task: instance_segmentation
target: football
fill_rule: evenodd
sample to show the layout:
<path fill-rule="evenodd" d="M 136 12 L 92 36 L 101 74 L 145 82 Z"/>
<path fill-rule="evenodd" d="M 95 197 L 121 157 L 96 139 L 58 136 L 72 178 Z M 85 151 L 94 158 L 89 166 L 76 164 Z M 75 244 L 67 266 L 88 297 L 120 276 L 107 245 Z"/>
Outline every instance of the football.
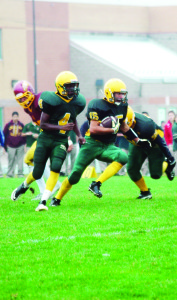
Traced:
<path fill-rule="evenodd" d="M 107 117 L 106 117 L 101 121 L 100 126 L 107 128 L 112 128 L 113 126 L 113 124 L 117 123 L 117 117 L 113 116 L 109 116 Z"/>

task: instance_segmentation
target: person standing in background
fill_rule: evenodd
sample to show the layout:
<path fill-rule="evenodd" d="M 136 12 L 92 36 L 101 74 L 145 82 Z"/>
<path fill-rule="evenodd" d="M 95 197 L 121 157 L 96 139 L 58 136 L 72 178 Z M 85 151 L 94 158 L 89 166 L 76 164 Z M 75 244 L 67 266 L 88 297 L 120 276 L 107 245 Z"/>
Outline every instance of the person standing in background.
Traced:
<path fill-rule="evenodd" d="M 2 154 L 2 149 L 4 146 L 4 135 L 2 130 L 0 127 L 0 158 Z M 1 160 L 0 163 L 0 178 L 4 177 L 3 176 L 2 168 L 1 164 Z"/>
<path fill-rule="evenodd" d="M 173 110 L 170 110 L 168 113 L 168 120 L 166 124 L 164 126 L 164 137 L 167 145 L 170 151 L 174 150 L 173 149 L 173 140 L 172 127 L 174 123 L 175 118 L 175 114 Z"/>
<path fill-rule="evenodd" d="M 24 124 L 19 121 L 19 116 L 18 112 L 13 112 L 12 115 L 12 120 L 8 123 L 5 126 L 3 131 L 5 139 L 5 150 L 7 151 L 8 155 L 8 164 L 7 177 L 9 178 L 14 177 L 16 164 L 17 166 L 18 164 L 18 177 L 24 177 L 23 172 L 23 167 L 24 147 L 26 141 L 25 137 L 22 136 L 22 132 L 24 125 Z"/>
<path fill-rule="evenodd" d="M 40 126 L 39 126 L 33 122 L 29 122 L 31 123 L 26 124 L 23 129 L 22 132 L 22 136 L 25 137 L 26 137 L 26 153 L 29 150 L 32 145 L 37 139 L 39 135 L 40 131 Z"/>

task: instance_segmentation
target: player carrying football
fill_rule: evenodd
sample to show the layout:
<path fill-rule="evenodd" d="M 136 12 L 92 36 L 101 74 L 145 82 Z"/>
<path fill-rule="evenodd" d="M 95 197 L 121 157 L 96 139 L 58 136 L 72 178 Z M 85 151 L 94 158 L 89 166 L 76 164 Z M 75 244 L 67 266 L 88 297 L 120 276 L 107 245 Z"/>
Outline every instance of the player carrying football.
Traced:
<path fill-rule="evenodd" d="M 42 196 L 41 201 L 35 211 L 48 210 L 46 202 L 49 198 L 54 187 L 58 179 L 61 168 L 67 154 L 69 130 L 74 130 L 78 138 L 79 143 L 82 144 L 86 141 L 81 135 L 78 127 L 76 117 L 82 112 L 86 105 L 86 101 L 83 95 L 79 94 L 79 83 L 75 74 L 68 71 L 60 72 L 56 78 L 55 83 L 57 91 L 56 92 L 46 91 L 40 95 L 39 104 L 42 111 L 40 122 L 40 126 L 42 130 L 37 141 L 37 145 L 34 156 L 34 167 L 33 172 L 29 174 L 24 183 L 12 192 L 11 199 L 15 201 L 21 195 L 27 191 L 31 183 L 42 176 L 48 158 L 50 158 L 50 166 L 51 170 L 50 175 L 46 183 L 46 188 Z"/>
<path fill-rule="evenodd" d="M 56 206 L 60 205 L 60 202 L 63 197 L 71 188 L 75 184 L 79 181 L 83 172 L 88 165 L 95 159 L 105 162 L 110 163 L 106 168 L 99 178 L 90 185 L 89 190 L 94 193 L 98 197 L 103 197 L 100 188 L 102 183 L 114 175 L 127 163 L 127 154 L 114 145 L 119 126 L 123 132 L 128 136 L 130 140 L 133 140 L 140 145 L 146 147 L 150 147 L 150 143 L 146 140 L 141 140 L 131 128 L 125 123 L 123 121 L 126 117 L 128 105 L 127 100 L 127 91 L 124 82 L 116 78 L 108 81 L 105 85 L 104 89 L 105 97 L 102 99 L 94 99 L 88 103 L 87 115 L 90 125 L 89 131 L 85 137 L 86 143 L 81 148 L 77 157 L 73 168 L 69 177 L 64 180 L 56 196 L 52 201 L 52 205 Z M 114 123 L 112 128 L 106 128 L 99 125 L 106 116 L 112 116 L 117 117 L 117 122 L 112 122 Z"/>

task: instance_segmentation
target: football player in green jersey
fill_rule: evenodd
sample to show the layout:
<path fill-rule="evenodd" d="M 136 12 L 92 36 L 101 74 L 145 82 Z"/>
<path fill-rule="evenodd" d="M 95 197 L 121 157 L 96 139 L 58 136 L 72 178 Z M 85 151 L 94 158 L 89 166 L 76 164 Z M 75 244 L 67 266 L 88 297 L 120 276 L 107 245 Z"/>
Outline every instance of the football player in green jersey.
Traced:
<path fill-rule="evenodd" d="M 175 175 L 173 170 L 176 163 L 174 158 L 170 152 L 163 137 L 164 135 L 162 128 L 160 127 L 149 117 L 139 113 L 134 112 L 129 106 L 127 116 L 127 121 L 128 123 L 138 135 L 141 138 L 145 138 L 151 141 L 152 148 L 146 149 L 142 149 L 132 142 L 130 143 L 129 148 L 128 157 L 127 170 L 128 174 L 132 181 L 138 186 L 140 190 L 140 194 L 138 199 L 151 199 L 152 195 L 145 182 L 145 180 L 141 173 L 141 169 L 144 162 L 147 157 L 149 169 L 151 178 L 155 179 L 159 179 L 162 175 L 165 172 L 169 180 L 173 180 Z"/>
<path fill-rule="evenodd" d="M 27 177 L 24 183 L 12 192 L 11 199 L 14 201 L 27 191 L 31 183 L 37 179 L 41 178 L 48 158 L 50 158 L 50 168 L 51 170 L 50 175 L 46 183 L 46 188 L 42 196 L 41 201 L 35 211 L 48 210 L 46 202 L 49 198 L 54 187 L 58 179 L 61 168 L 66 156 L 68 147 L 68 141 L 69 131 L 73 130 L 78 137 L 78 142 L 81 144 L 85 143 L 85 139 L 81 135 L 78 126 L 76 118 L 84 109 L 86 105 L 85 97 L 79 93 L 79 83 L 75 74 L 68 71 L 60 72 L 56 78 L 55 83 L 57 91 L 56 92 L 48 91 L 42 92 L 39 101 L 39 105 L 42 111 L 40 122 L 40 126 L 42 130 L 37 141 L 37 145 L 34 156 L 34 170 Z"/>
<path fill-rule="evenodd" d="M 123 132 L 130 138 L 140 145 L 148 148 L 151 144 L 146 140 L 141 140 L 134 132 L 124 121 L 126 117 L 128 104 L 127 101 L 127 90 L 123 81 L 117 78 L 109 80 L 104 86 L 105 98 L 101 99 L 94 99 L 89 102 L 87 112 L 87 116 L 90 126 L 85 137 L 86 143 L 81 148 L 77 157 L 73 168 L 69 177 L 64 180 L 58 192 L 51 202 L 53 207 L 60 205 L 60 202 L 63 197 L 71 188 L 75 184 L 80 180 L 82 174 L 87 166 L 95 159 L 105 162 L 110 163 L 96 181 L 93 181 L 89 188 L 90 191 L 94 193 L 97 197 L 103 197 L 100 188 L 102 183 L 114 175 L 127 163 L 127 154 L 119 148 L 115 146 L 116 135 L 120 127 Z M 117 116 L 117 121 L 111 128 L 107 128 L 100 126 L 101 121 L 108 116 Z"/>

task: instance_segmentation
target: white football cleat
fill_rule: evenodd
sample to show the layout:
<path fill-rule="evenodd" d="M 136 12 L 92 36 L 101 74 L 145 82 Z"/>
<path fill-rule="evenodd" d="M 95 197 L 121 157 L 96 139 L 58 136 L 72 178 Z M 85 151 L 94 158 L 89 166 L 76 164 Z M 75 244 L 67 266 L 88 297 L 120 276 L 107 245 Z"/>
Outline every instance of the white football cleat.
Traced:
<path fill-rule="evenodd" d="M 35 211 L 39 212 L 37 211 L 45 211 L 43 210 L 47 211 L 48 209 L 48 207 L 46 205 L 46 201 L 44 200 L 40 202 L 38 206 L 35 210 Z"/>

